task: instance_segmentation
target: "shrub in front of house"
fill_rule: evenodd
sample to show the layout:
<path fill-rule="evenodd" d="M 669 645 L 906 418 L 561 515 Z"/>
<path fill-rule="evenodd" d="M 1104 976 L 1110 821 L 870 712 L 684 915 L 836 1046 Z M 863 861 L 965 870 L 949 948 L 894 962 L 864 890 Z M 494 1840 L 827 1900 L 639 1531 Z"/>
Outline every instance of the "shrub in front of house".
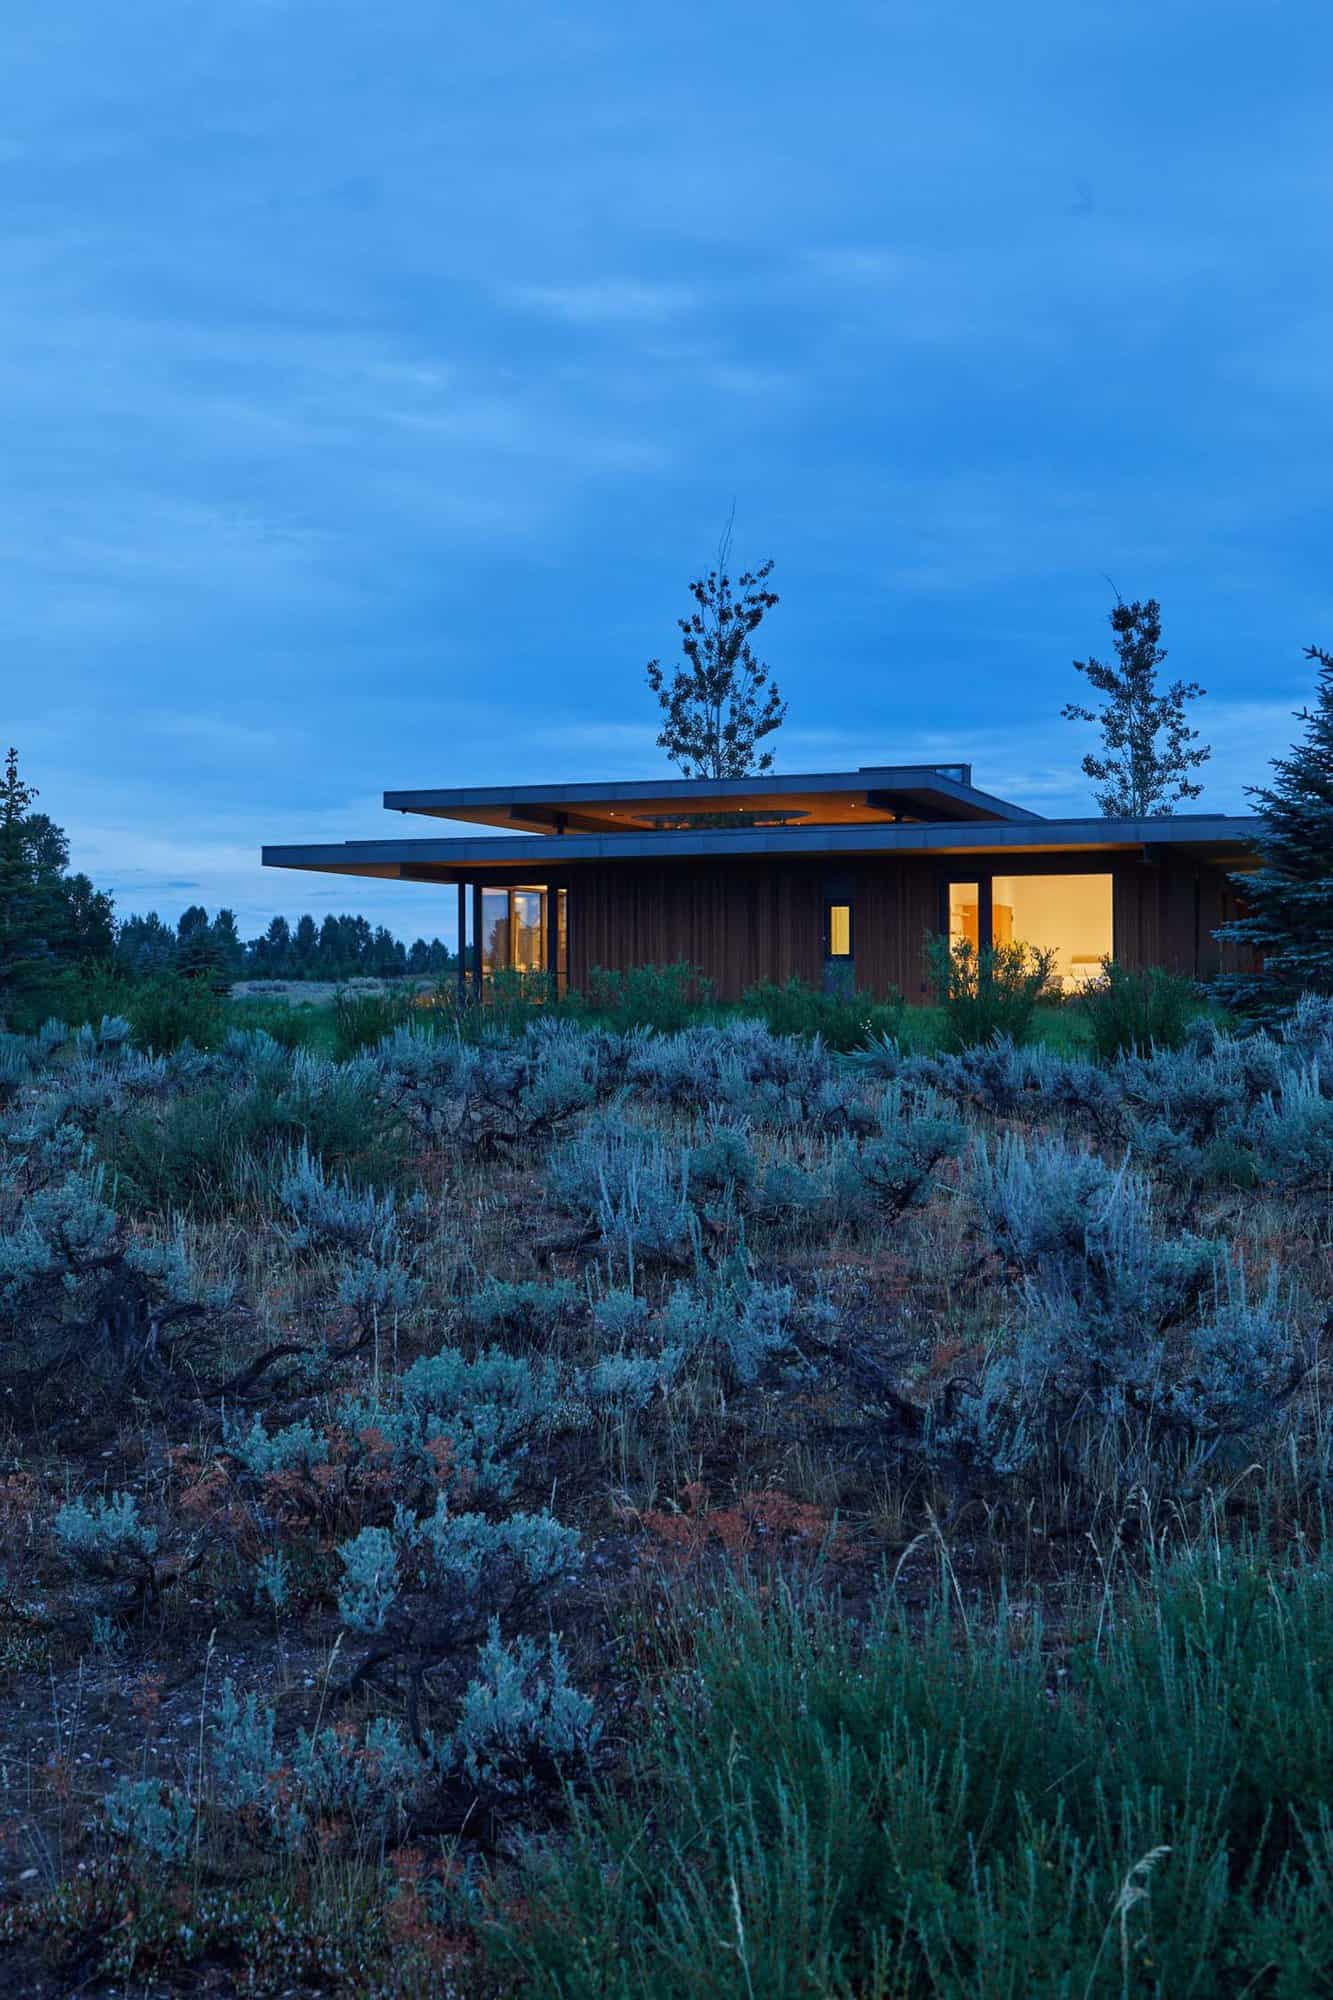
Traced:
<path fill-rule="evenodd" d="M 1088 983 L 1078 995 L 1078 1005 L 1089 1023 L 1094 1051 L 1105 1062 L 1123 1054 L 1145 1054 L 1154 1049 L 1165 1050 L 1182 1047 L 1189 1027 L 1200 1011 L 1200 992 L 1195 982 L 1159 967 L 1132 970 L 1108 958 L 1103 961 L 1100 975 Z"/>
<path fill-rule="evenodd" d="M 944 1017 L 943 1039 L 945 1048 L 966 1049 L 1004 1035 L 1017 1046 L 1026 1042 L 1032 1034 L 1038 1005 L 1059 995 L 1053 979 L 1054 954 L 1020 943 L 977 949 L 966 938 L 953 942 L 942 936 L 930 936 L 925 943 L 928 975 Z"/>
<path fill-rule="evenodd" d="M 892 990 L 880 997 L 862 993 L 840 994 L 826 993 L 794 977 L 782 984 L 760 982 L 746 989 L 740 1002 L 743 1010 L 762 1019 L 775 1036 L 817 1036 L 830 1048 L 844 1052 L 858 1048 L 871 1036 L 896 1035 L 901 1026 L 905 1005 L 902 995 Z"/>
<path fill-rule="evenodd" d="M 675 1033 L 686 1027 L 701 1009 L 711 1004 L 713 993 L 712 985 L 697 968 L 683 960 L 663 965 L 645 965 L 621 971 L 594 966 L 590 972 L 584 1002 L 589 1015 L 622 1032 L 639 1026 L 660 1033 Z"/>

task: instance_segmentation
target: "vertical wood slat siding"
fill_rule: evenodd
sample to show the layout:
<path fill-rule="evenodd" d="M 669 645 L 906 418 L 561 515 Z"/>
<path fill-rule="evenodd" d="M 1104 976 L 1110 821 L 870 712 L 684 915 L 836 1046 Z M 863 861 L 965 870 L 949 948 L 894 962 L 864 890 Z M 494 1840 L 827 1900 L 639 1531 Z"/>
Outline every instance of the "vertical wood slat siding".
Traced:
<path fill-rule="evenodd" d="M 796 977 L 815 985 L 822 979 L 824 906 L 830 881 L 823 863 L 760 859 L 594 865 L 570 870 L 570 977 L 581 986 L 594 966 L 620 970 L 685 960 L 714 980 L 720 999 L 736 999 L 750 983 Z M 1223 957 L 1209 933 L 1233 913 L 1225 867 L 1167 854 L 1150 862 L 1123 856 L 1053 855 L 1024 859 L 961 855 L 946 868 L 935 858 L 875 857 L 838 863 L 836 901 L 851 896 L 855 910 L 856 977 L 859 988 L 876 993 L 895 986 L 911 1001 L 925 996 L 924 939 L 938 925 L 943 885 L 949 874 L 965 880 L 969 868 L 1015 874 L 1106 873 L 1113 874 L 1113 953 L 1130 967 L 1156 966 L 1204 977 L 1220 969 Z"/>
<path fill-rule="evenodd" d="M 582 985 L 593 967 L 619 969 L 684 960 L 702 969 L 717 985 L 720 997 L 737 999 L 745 987 L 761 979 L 795 976 L 816 984 L 822 973 L 822 905 L 819 868 L 808 866 L 741 868 L 690 863 L 658 868 L 643 865 L 580 870 L 571 875 L 570 955 L 571 977 Z"/>

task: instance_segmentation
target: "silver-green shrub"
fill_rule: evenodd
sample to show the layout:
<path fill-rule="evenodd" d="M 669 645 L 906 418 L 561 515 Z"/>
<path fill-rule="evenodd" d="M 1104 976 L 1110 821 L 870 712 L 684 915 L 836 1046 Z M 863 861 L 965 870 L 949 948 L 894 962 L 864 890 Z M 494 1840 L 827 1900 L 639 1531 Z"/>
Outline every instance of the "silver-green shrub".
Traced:
<path fill-rule="evenodd" d="M 913 1101 L 897 1083 L 886 1088 L 877 1113 L 878 1134 L 863 1140 L 844 1139 L 839 1145 L 834 1172 L 834 1185 L 840 1209 L 850 1220 L 869 1213 L 893 1218 L 928 1201 L 935 1186 L 935 1169 L 962 1150 L 966 1136 L 960 1120 L 944 1114 L 933 1093 Z"/>
<path fill-rule="evenodd" d="M 491 1276 L 461 1304 L 461 1321 L 470 1331 L 493 1338 L 499 1335 L 541 1341 L 550 1339 L 560 1325 L 569 1321 L 585 1303 L 584 1294 L 569 1280 L 557 1280 L 549 1283 L 508 1282 Z"/>
<path fill-rule="evenodd" d="M 595 1302 L 592 1310 L 593 1324 L 599 1336 L 609 1344 L 619 1347 L 636 1344 L 642 1336 L 650 1315 L 648 1300 L 628 1289 L 613 1287 Z"/>
<path fill-rule="evenodd" d="M 304 1143 L 286 1159 L 279 1183 L 278 1196 L 287 1217 L 284 1237 L 292 1249 L 315 1252 L 342 1250 L 381 1255 L 397 1241 L 398 1223 L 392 1191 L 380 1194 L 371 1189 L 355 1188 L 343 1177 L 329 1176 L 322 1160 Z"/>
<path fill-rule="evenodd" d="M 789 1286 L 759 1283 L 739 1271 L 720 1274 L 704 1284 L 678 1284 L 673 1290 L 660 1319 L 666 1346 L 687 1357 L 699 1354 L 711 1357 L 728 1377 L 744 1387 L 754 1383 L 771 1359 L 790 1351 L 794 1337 L 792 1324 L 794 1296 Z"/>
<path fill-rule="evenodd" d="M 441 1764 L 460 1764 L 473 1783 L 491 1790 L 529 1790 L 542 1766 L 551 1765 L 561 1769 L 589 1760 L 602 1734 L 593 1702 L 574 1687 L 558 1637 L 552 1632 L 544 1647 L 521 1635 L 508 1646 L 502 1641 L 498 1624 L 494 1620 L 477 1658 L 478 1673 L 463 1695 L 457 1726 L 438 1753 Z"/>
<path fill-rule="evenodd" d="M 137 1498 L 119 1491 L 109 1496 L 95 1495 L 90 1504 L 81 1498 L 64 1504 L 57 1512 L 54 1525 L 57 1545 L 66 1558 L 98 1576 L 121 1574 L 126 1568 L 141 1569 L 150 1562 L 158 1546 L 157 1530 L 141 1520 Z"/>
<path fill-rule="evenodd" d="M 266 1430 L 257 1413 L 247 1431 L 224 1419 L 224 1437 L 227 1448 L 245 1470 L 258 1479 L 294 1469 L 307 1470 L 328 1460 L 328 1439 L 316 1433 L 309 1421 L 303 1420 L 271 1432 Z"/>
<path fill-rule="evenodd" d="M 188 1794 L 176 1785 L 157 1779 L 136 1780 L 122 1777 L 103 1801 L 104 1823 L 109 1834 L 159 1866 L 178 1863 L 186 1857 L 195 1824 L 195 1808 Z"/>

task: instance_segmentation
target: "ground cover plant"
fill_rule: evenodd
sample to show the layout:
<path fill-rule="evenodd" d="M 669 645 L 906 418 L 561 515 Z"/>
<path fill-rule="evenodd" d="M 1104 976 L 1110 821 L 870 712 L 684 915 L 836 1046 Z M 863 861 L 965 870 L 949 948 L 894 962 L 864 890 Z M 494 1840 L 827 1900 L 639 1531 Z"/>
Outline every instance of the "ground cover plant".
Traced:
<path fill-rule="evenodd" d="M 1183 1007 L 1178 987 L 1108 988 L 1048 1036 L 1030 966 L 996 967 L 1014 1035 L 958 1031 L 994 994 L 965 989 L 952 1017 L 891 1008 L 849 1031 L 847 1001 L 776 988 L 725 1011 L 675 967 L 603 984 L 600 1005 L 541 1006 L 519 991 L 463 1016 L 426 995 L 324 1010 L 321 1032 L 272 1033 L 256 1003 L 210 1003 L 199 1041 L 164 1007 L 161 1048 L 126 1014 L 0 1036 L 0 1704 L 0 1970 L 18 1992 L 501 1995 L 1302 1994 L 1320 1989 L 1333 1945 L 1327 1514 L 1333 1452 L 1325 1389 L 1333 1176 L 1333 1006 L 1312 997 L 1261 1029 Z"/>

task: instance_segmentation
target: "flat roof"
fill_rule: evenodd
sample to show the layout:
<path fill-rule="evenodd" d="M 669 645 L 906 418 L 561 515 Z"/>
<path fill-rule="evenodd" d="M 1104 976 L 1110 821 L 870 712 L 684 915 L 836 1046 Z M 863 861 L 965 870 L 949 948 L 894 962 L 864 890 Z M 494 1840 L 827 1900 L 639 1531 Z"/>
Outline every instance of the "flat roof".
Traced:
<path fill-rule="evenodd" d="M 447 882 L 483 879 L 541 881 L 582 864 L 764 855 L 812 858 L 910 854 L 939 856 L 1146 852 L 1165 846 L 1221 861 L 1243 861 L 1260 835 L 1259 816 L 1201 813 L 1140 819 L 1087 818 L 1043 820 L 1035 816 L 980 824 L 976 821 L 715 827 L 535 836 L 427 838 L 263 847 L 263 865 L 389 878 Z"/>
<path fill-rule="evenodd" d="M 780 774 L 723 779 L 652 779 L 586 783 L 385 791 L 386 809 L 547 835 L 688 830 L 692 822 L 722 813 L 772 825 L 889 825 L 903 821 L 1032 821 L 1042 816 L 974 787 L 968 763 L 869 765 L 856 771 Z"/>

